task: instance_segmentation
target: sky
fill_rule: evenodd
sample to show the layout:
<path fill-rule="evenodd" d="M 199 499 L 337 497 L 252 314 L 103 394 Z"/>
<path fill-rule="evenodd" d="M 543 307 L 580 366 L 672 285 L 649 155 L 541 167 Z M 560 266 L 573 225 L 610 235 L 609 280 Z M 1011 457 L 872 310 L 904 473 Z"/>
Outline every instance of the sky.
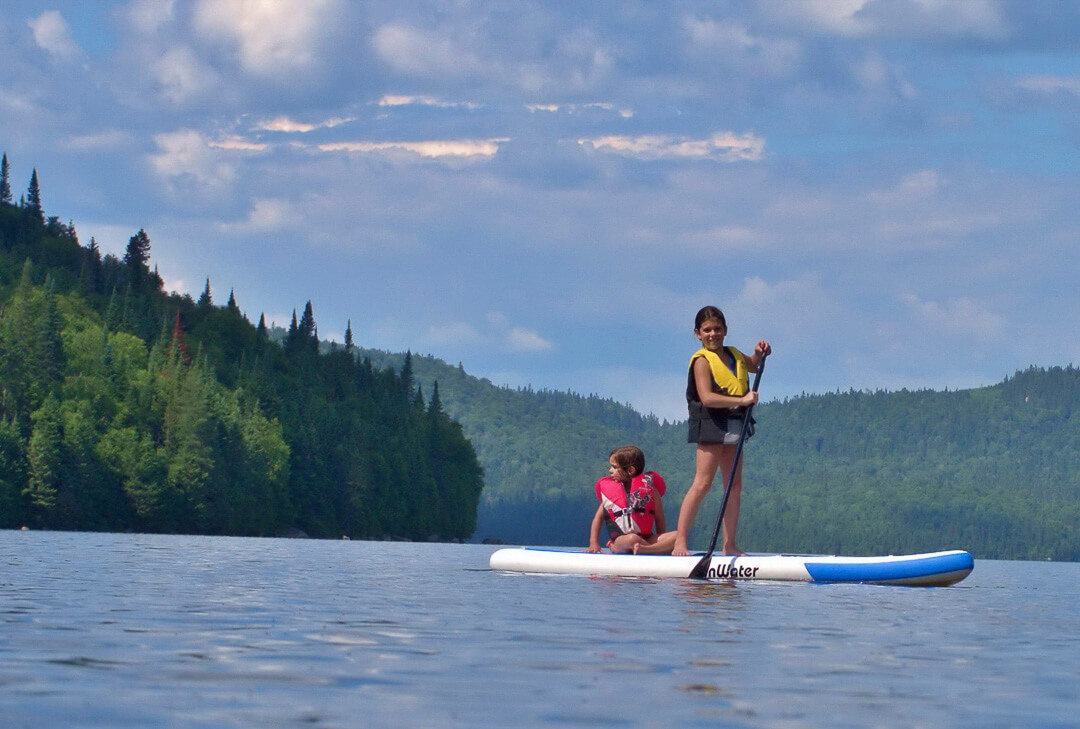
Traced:
<path fill-rule="evenodd" d="M 955 389 L 991 385 L 1027 366 L 1075 365 L 1080 358 L 1080 4 L 1023 0 L 773 0 L 661 2 L 332 0 L 5 0 L 0 6 L 0 150 L 8 155 L 16 198 L 37 169 L 45 213 L 73 223 L 81 241 L 121 256 L 130 237 L 145 228 L 167 289 L 198 296 L 208 281 L 219 305 L 233 292 L 247 318 L 284 325 L 311 300 L 321 338 L 342 341 L 349 322 L 358 346 L 434 355 L 500 385 L 600 394 L 669 420 L 685 419 L 684 392 L 696 310 L 716 304 L 728 315 L 728 343 L 748 351 L 762 338 L 774 347 L 761 383 L 762 400 L 841 390 Z"/>

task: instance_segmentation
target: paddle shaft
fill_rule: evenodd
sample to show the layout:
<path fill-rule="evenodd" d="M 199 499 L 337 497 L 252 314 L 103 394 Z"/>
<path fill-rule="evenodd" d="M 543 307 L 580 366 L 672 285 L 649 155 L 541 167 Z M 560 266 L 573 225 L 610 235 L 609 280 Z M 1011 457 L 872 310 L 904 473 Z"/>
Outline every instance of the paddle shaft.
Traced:
<path fill-rule="evenodd" d="M 722 522 L 738 468 L 752 412 L 754 406 L 750 405 L 746 409 L 743 419 L 735 454 L 717 518 L 716 523 L 708 551 L 690 572 L 689 577 L 695 579 L 706 579 L 711 560 L 717 541 L 722 529 Z M 751 391 L 757 392 L 764 368 L 767 355 L 763 354 L 757 364 L 757 369 Z"/>

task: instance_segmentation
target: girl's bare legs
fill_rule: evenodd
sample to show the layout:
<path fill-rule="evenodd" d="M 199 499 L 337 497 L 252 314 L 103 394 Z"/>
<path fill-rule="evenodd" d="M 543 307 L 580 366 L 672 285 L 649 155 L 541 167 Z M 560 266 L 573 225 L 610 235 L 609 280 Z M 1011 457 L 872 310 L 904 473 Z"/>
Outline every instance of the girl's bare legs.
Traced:
<path fill-rule="evenodd" d="M 623 534 L 612 540 L 609 546 L 611 552 L 616 554 L 636 552 L 639 547 L 647 544 L 646 540 L 638 534 Z"/>
<path fill-rule="evenodd" d="M 713 479 L 719 469 L 726 486 L 727 474 L 730 474 L 737 446 L 718 444 L 699 444 L 696 453 L 696 465 L 695 478 L 681 505 L 677 524 L 677 528 L 672 551 L 673 555 L 686 555 L 690 553 L 687 544 L 688 537 L 695 521 L 701 503 L 711 488 Z M 738 523 L 741 492 L 741 462 L 732 486 L 723 521 L 723 543 L 722 554 L 743 554 L 736 546 L 736 535 Z"/>
<path fill-rule="evenodd" d="M 721 444 L 699 444 L 696 451 L 695 462 L 695 477 L 681 504 L 677 524 L 672 554 L 677 555 L 689 555 L 687 541 L 702 501 L 710 490 L 716 471 L 720 467 L 725 446 Z"/>
<path fill-rule="evenodd" d="M 674 530 L 656 536 L 655 541 L 642 543 L 634 547 L 634 554 L 671 554 L 677 534 Z"/>

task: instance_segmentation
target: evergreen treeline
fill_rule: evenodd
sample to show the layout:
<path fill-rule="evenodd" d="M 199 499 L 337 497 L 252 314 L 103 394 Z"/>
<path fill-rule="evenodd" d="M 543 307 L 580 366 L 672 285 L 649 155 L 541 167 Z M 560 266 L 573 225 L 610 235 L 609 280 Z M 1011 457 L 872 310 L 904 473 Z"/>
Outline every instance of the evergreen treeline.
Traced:
<path fill-rule="evenodd" d="M 245 318 L 231 293 L 226 306 L 214 305 L 209 280 L 200 299 L 164 293 L 161 276 L 149 268 L 151 239 L 142 229 L 131 238 L 123 258 L 101 254 L 94 239 L 81 246 L 74 226 L 44 215 L 37 170 L 19 203 L 13 202 L 6 154 L 0 172 L 0 527 L 150 531 L 245 535 L 273 535 L 299 531 L 315 536 L 385 537 L 463 539 L 472 535 L 483 476 L 474 452 L 457 424 L 443 411 L 436 383 L 426 401 L 416 386 L 408 357 L 399 371 L 377 368 L 350 346 L 321 355 L 310 301 L 299 320 L 295 315 L 282 344 L 271 341 L 263 317 L 255 327 Z"/>
<path fill-rule="evenodd" d="M 754 551 L 862 554 L 904 553 L 963 547 L 982 558 L 1080 560 L 1080 370 L 1072 366 L 1025 370 L 992 387 L 948 392 L 852 392 L 803 396 L 780 402 L 765 402 L 754 410 L 758 433 L 746 445 L 740 545 Z M 686 443 L 685 423 L 660 423 L 613 402 L 596 397 L 496 387 L 432 357 L 412 357 L 418 381 L 440 381 L 445 409 L 460 420 L 487 473 L 476 537 L 528 544 L 586 546 L 588 522 L 596 507 L 591 484 L 605 473 L 606 454 L 619 445 L 634 443 L 644 448 L 649 466 L 663 474 L 669 485 L 666 507 L 671 525 L 693 474 L 693 446 Z M 719 478 L 700 513 L 692 544 L 703 547 L 713 528 L 721 487 Z M 401 355 L 365 353 L 386 366 L 401 366 Z"/>

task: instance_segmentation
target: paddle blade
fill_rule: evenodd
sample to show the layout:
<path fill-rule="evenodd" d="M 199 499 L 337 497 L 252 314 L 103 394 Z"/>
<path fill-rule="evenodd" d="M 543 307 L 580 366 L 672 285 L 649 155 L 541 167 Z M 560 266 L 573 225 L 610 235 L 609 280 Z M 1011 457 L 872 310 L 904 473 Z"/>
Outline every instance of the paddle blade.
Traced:
<path fill-rule="evenodd" d="M 708 571 L 711 563 L 712 555 L 712 550 L 709 550 L 695 566 L 691 571 L 687 578 L 691 579 L 706 580 L 708 577 Z"/>

